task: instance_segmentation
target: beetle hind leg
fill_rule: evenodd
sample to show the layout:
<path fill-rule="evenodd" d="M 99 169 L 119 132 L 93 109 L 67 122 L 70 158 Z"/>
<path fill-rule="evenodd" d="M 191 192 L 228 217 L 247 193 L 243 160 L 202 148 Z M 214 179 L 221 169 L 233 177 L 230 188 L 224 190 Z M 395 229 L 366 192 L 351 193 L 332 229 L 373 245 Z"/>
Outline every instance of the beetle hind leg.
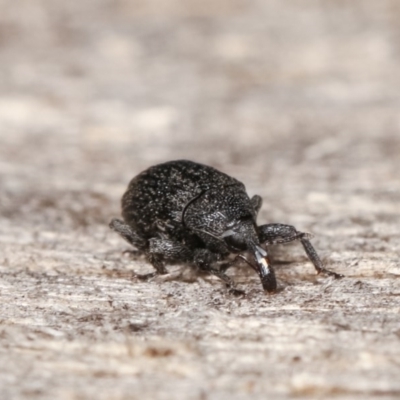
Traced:
<path fill-rule="evenodd" d="M 136 248 L 137 248 L 139 252 L 142 252 L 144 247 L 146 246 L 146 240 L 144 239 L 137 233 L 127 224 L 121 220 L 115 218 L 109 223 L 109 227 L 116 232 L 130 244 Z"/>
<path fill-rule="evenodd" d="M 148 241 L 142 237 L 136 232 L 127 224 L 123 221 L 115 218 L 110 222 L 109 227 L 116 232 L 130 244 L 138 250 L 127 250 L 135 255 L 146 254 L 148 261 L 153 265 L 156 270 L 156 272 L 145 274 L 139 274 L 135 273 L 136 277 L 143 280 L 147 280 L 153 277 L 158 274 L 163 274 L 168 273 L 164 266 L 162 262 L 157 255 L 148 250 Z"/>
<path fill-rule="evenodd" d="M 258 214 L 259 210 L 261 209 L 263 200 L 262 200 L 261 196 L 257 195 L 254 195 L 251 199 L 251 203 L 254 209 L 256 214 Z"/>

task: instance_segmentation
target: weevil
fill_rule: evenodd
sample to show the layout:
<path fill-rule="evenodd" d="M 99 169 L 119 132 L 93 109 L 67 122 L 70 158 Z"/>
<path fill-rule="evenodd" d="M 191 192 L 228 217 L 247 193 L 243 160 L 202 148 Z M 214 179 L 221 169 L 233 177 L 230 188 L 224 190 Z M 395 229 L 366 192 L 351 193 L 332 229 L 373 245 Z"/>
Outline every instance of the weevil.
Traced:
<path fill-rule="evenodd" d="M 268 258 L 267 249 L 270 245 L 300 241 L 307 255 L 318 273 L 324 273 L 338 278 L 342 276 L 325 268 L 310 241 L 311 235 L 297 230 L 294 226 L 276 223 L 257 225 L 256 220 L 262 204 L 262 198 L 258 195 L 248 196 L 244 184 L 236 179 L 209 166 L 186 160 L 177 160 L 156 165 L 147 169 L 132 179 L 121 201 L 123 220 L 113 219 L 110 223 L 110 228 L 117 232 L 153 265 L 155 272 L 137 276 L 143 279 L 151 278 L 157 274 L 168 274 L 165 264 L 181 262 L 217 276 L 234 292 L 239 292 L 233 280 L 226 274 L 226 270 L 240 260 L 244 260 L 259 276 L 264 290 L 268 292 L 276 292 L 277 284 L 274 270 Z"/>

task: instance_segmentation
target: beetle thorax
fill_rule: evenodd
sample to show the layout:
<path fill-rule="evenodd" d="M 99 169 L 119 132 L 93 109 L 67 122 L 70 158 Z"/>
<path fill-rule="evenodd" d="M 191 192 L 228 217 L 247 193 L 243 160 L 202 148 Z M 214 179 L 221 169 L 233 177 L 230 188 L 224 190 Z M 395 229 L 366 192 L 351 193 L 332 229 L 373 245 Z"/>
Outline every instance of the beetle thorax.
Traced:
<path fill-rule="evenodd" d="M 183 217 L 183 221 L 186 227 L 195 233 L 202 237 L 210 237 L 210 241 L 219 241 L 225 244 L 230 243 L 229 247 L 231 251 L 235 251 L 246 250 L 248 241 L 258 242 L 255 229 L 255 220 L 256 216 L 250 200 L 243 187 L 237 185 L 233 185 L 216 189 L 212 189 L 205 192 L 188 206 Z"/>

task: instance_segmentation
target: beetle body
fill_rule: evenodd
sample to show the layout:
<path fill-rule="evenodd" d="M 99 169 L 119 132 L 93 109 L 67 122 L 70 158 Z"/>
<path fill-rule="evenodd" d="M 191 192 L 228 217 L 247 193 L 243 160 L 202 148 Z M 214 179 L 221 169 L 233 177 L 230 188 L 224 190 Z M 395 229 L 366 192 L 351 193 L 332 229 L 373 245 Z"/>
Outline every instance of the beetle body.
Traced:
<path fill-rule="evenodd" d="M 317 254 L 308 240 L 309 236 L 288 225 L 272 224 L 257 226 L 256 220 L 262 201 L 258 195 L 250 199 L 243 184 L 234 178 L 209 166 L 185 160 L 179 160 L 156 165 L 147 169 L 132 179 L 121 201 L 123 221 L 116 219 L 111 221 L 110 226 L 147 257 L 160 274 L 167 273 L 164 263 L 175 262 L 185 262 L 218 276 L 234 290 L 234 283 L 224 272 L 233 262 L 221 264 L 232 253 L 238 253 L 259 275 L 265 291 L 271 292 L 276 289 L 276 281 L 274 272 L 268 260 L 265 246 L 277 243 L 285 243 L 297 239 L 301 241 L 307 253 L 317 270 L 335 274 L 325 270 Z M 248 251 L 255 259 L 251 262 L 240 253 Z"/>

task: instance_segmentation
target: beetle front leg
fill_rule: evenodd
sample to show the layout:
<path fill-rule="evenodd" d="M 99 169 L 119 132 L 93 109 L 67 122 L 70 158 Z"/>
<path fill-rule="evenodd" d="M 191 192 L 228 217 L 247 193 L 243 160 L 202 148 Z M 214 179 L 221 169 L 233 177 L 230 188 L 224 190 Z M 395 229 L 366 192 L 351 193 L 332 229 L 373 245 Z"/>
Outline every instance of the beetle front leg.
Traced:
<path fill-rule="evenodd" d="M 298 240 L 304 237 L 310 238 L 312 236 L 310 234 L 297 231 L 294 226 L 282 224 L 267 224 L 258 226 L 258 230 L 259 238 L 260 242 L 267 245 L 280 244 L 288 243 L 293 241 Z"/>
<path fill-rule="evenodd" d="M 318 274 L 322 273 L 342 279 L 343 275 L 325 269 L 321 260 L 309 239 L 313 236 L 311 234 L 297 231 L 294 226 L 282 224 L 266 224 L 258 227 L 260 242 L 268 245 L 279 244 L 283 244 L 298 240 L 300 241 L 308 257 L 313 264 Z"/>
<path fill-rule="evenodd" d="M 311 262 L 312 262 L 318 274 L 320 273 L 324 273 L 337 279 L 340 278 L 344 277 L 344 275 L 336 273 L 325 268 L 324 267 L 322 262 L 316 251 L 309 240 L 305 238 L 301 238 L 303 239 L 300 239 L 304 249 Z"/>

